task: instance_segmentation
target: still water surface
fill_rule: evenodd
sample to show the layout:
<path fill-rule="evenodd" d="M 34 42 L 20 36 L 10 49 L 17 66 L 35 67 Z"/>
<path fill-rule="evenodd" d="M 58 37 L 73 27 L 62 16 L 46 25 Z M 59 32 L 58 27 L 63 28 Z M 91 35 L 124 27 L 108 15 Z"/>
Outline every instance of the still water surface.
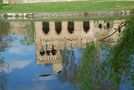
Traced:
<path fill-rule="evenodd" d="M 86 43 L 95 41 L 98 38 L 104 37 L 108 35 L 108 34 L 112 32 L 112 28 L 116 27 L 120 21 L 109 21 L 110 23 L 100 20 L 102 21 L 94 21 L 90 22 L 91 27 L 88 27 L 89 24 L 85 23 L 85 27 L 79 26 L 84 24 L 81 23 L 83 22 L 78 22 L 74 24 L 71 21 L 69 25 L 65 22 L 64 21 L 62 25 L 63 33 L 59 34 L 55 34 L 54 35 L 55 31 L 51 31 L 55 29 L 54 23 L 52 22 L 49 23 L 49 27 L 45 26 L 45 27 L 41 26 L 41 22 L 11 22 L 13 21 L 7 22 L 0 22 L 0 90 L 78 90 L 80 89 L 76 79 L 79 67 L 81 60 L 82 55 L 83 57 L 83 48 L 85 48 Z M 124 84 L 120 84 L 120 90 L 132 90 L 132 85 L 130 81 L 124 88 Z M 51 51 L 52 47 L 52 45 L 54 45 L 54 49 L 59 54 L 55 54 L 56 56 L 53 56 L 50 52 L 50 56 L 47 52 L 48 51 L 46 50 Z M 49 29 L 50 27 L 50 33 L 46 34 L 40 29 L 44 29 L 43 28 Z M 114 40 L 116 41 L 118 37 L 115 34 L 114 38 L 109 39 L 110 42 L 114 42 Z M 43 46 L 46 51 L 46 53 L 41 54 L 41 50 Z M 70 28 L 70 32 L 72 33 L 66 32 L 64 32 L 66 29 L 68 25 L 68 29 Z M 100 55 L 103 54 L 107 54 L 108 52 L 102 50 Z M 73 26 L 75 26 L 74 30 L 78 30 L 77 32 L 73 31 Z M 85 31 L 85 32 L 80 29 L 85 28 Z M 59 23 L 58 29 L 61 28 Z M 87 30 L 91 28 L 90 32 Z M 104 57 L 100 56 L 100 59 Z M 57 61 L 53 62 L 53 60 L 57 60 Z M 58 57 L 59 61 L 58 62 L 57 58 Z M 42 61 L 44 60 L 49 60 L 47 61 Z M 61 37 L 63 37 L 63 41 L 62 39 Z M 70 34 L 75 33 L 72 35 Z M 45 24 L 48 25 L 48 23 Z M 102 23 L 104 24 L 99 24 Z M 46 57 L 45 59 L 43 58 Z M 103 89 L 106 90 L 108 89 Z"/>
<path fill-rule="evenodd" d="M 47 65 L 42 64 L 40 65 L 36 64 L 36 52 L 35 43 L 33 37 L 34 37 L 34 33 L 30 33 L 30 32 L 34 32 L 31 22 L 30 24 L 26 22 L 21 23 L 19 22 L 13 24 L 14 26 L 11 25 L 11 22 L 1 22 L 0 29 L 0 59 L 1 63 L 0 67 L 1 71 L 0 78 L 0 90 L 77 90 L 77 89 L 76 85 L 72 83 L 67 80 L 67 77 L 63 76 L 65 74 L 61 73 L 57 74 L 53 74 L 53 69 L 51 64 L 45 64 Z M 74 49 L 77 58 L 78 57 L 79 59 L 79 51 L 81 54 L 81 50 L 79 49 Z M 49 76 L 44 77 L 39 76 L 45 74 L 50 74 Z M 68 74 L 72 72 L 71 71 L 67 71 Z"/>

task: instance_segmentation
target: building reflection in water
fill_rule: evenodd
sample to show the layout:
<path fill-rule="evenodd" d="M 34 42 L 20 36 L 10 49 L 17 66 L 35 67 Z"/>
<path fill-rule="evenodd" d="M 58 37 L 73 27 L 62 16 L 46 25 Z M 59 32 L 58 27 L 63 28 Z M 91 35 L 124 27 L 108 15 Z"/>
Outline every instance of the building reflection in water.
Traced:
<path fill-rule="evenodd" d="M 2 25 L 0 22 L 0 28 L 4 28 L 3 31 L 1 32 L 0 33 L 0 41 L 3 43 L 0 43 L 1 47 L 0 48 L 0 52 L 4 51 L 3 50 L 3 48 L 7 48 L 8 47 L 7 41 L 2 39 L 1 38 L 2 37 L 6 36 L 8 33 L 17 34 L 17 35 L 25 37 L 24 39 L 25 43 L 24 44 L 31 42 L 32 43 L 34 35 L 35 34 L 36 53 L 36 63 L 39 64 L 48 64 L 52 65 L 52 70 L 53 74 L 58 74 L 59 78 L 64 81 L 67 80 L 68 80 L 73 83 L 75 82 L 75 80 L 77 73 L 78 65 L 79 65 L 78 61 L 78 57 L 80 57 L 82 53 L 82 49 L 80 48 L 85 48 L 87 43 L 94 42 L 101 38 L 106 37 L 115 31 L 115 28 L 118 28 L 119 24 L 120 26 L 121 21 L 117 20 L 112 21 L 96 20 L 95 21 L 91 20 L 91 21 L 68 21 L 59 22 L 61 21 L 51 22 L 53 21 L 48 22 L 46 21 L 42 22 L 40 21 L 32 23 L 30 22 L 11 22 L 3 26 L 3 22 Z M 7 87 L 6 86 L 6 80 L 5 76 L 0 76 L 0 89 L 4 90 L 3 88 Z M 117 41 L 119 33 L 119 32 L 107 39 L 107 41 L 112 42 Z M 35 32 L 35 33 L 32 30 L 31 32 L 34 24 Z M 4 30 L 7 29 L 7 31 Z M 4 45 L 1 44 L 4 43 Z M 4 27 L 9 27 L 7 28 Z M 75 54 L 77 53 L 78 55 Z"/>
<path fill-rule="evenodd" d="M 96 21 L 91 20 L 91 21 L 68 21 L 59 22 L 61 21 L 55 22 L 51 21 L 49 22 L 45 21 L 41 22 L 36 22 L 34 23 L 35 29 L 35 33 L 36 53 L 36 58 L 37 56 L 36 63 L 39 64 L 51 64 L 53 68 L 53 73 L 56 74 L 62 72 L 66 73 L 70 71 L 67 69 L 73 70 L 73 74 L 77 73 L 75 71 L 77 67 L 76 61 L 73 61 L 75 57 L 74 53 L 76 48 L 85 48 L 87 43 L 94 42 L 95 42 L 101 38 L 107 37 L 109 35 L 114 32 L 116 28 L 120 25 L 122 21 L 120 20 L 109 21 L 99 20 L 94 20 Z M 110 42 L 115 42 L 118 40 L 119 32 L 106 40 Z M 67 60 L 65 63 L 65 58 L 63 54 L 66 54 L 67 59 Z M 66 52 L 68 52 L 69 53 L 67 56 L 67 53 Z M 64 77 L 66 76 L 65 74 Z M 66 51 L 65 53 L 65 49 Z"/>
<path fill-rule="evenodd" d="M 11 33 L 25 36 L 26 34 L 27 29 L 28 31 L 28 25 L 29 27 L 30 23 L 24 22 L 10 22 L 10 29 Z"/>

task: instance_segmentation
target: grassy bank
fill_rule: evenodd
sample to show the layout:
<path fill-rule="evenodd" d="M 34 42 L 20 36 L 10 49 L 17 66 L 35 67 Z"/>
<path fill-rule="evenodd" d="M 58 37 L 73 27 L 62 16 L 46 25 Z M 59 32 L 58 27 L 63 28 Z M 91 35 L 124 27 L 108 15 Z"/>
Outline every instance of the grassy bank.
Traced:
<path fill-rule="evenodd" d="M 2 9 L 0 9 L 0 12 L 70 12 L 75 11 L 79 12 L 84 11 L 94 11 L 103 10 L 101 11 L 106 10 L 117 10 L 126 9 L 124 10 L 129 9 L 134 9 L 134 1 L 121 1 L 113 2 L 115 1 L 111 2 L 99 2 L 85 1 L 81 2 L 83 1 L 75 2 L 76 1 L 72 2 L 60 2 L 54 3 L 56 2 L 52 3 L 44 3 L 28 4 L 22 4 L 6 5 L 2 6 Z"/>

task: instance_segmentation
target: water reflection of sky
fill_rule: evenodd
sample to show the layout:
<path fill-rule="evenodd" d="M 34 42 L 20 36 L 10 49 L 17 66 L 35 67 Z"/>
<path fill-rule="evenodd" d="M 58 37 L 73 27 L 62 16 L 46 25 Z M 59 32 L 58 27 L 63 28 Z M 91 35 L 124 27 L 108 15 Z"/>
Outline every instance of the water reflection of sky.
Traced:
<path fill-rule="evenodd" d="M 55 76 L 54 75 L 46 77 L 39 77 L 40 74 L 48 73 L 52 73 L 52 70 L 51 65 L 38 65 L 35 63 L 36 59 L 35 52 L 35 44 L 29 45 L 30 46 L 21 44 L 21 40 L 24 38 L 22 36 L 14 35 L 10 37 L 12 37 L 14 38 L 12 42 L 8 48 L 3 52 L 2 51 L 1 55 L 6 63 L 7 72 L 8 74 L 6 82 L 7 82 L 7 90 L 75 90 L 74 86 L 72 85 L 68 82 L 62 82 Z"/>
<path fill-rule="evenodd" d="M 0 53 L 0 59 L 2 58 L 6 64 L 0 65 L 0 90 L 78 90 L 73 83 L 74 82 L 70 83 L 72 81 L 66 80 L 64 81 L 60 78 L 53 74 L 53 67 L 50 65 L 37 65 L 36 62 L 36 55 L 35 44 L 27 45 L 21 41 L 25 41 L 23 35 L 18 35 L 14 33 L 14 34 L 7 35 L 9 34 L 4 34 L 4 37 L 0 35 L 0 41 L 1 41 L 1 37 L 2 37 L 3 42 L 1 42 L 0 43 L 0 49 L 2 48 L 1 52 Z M 68 62 L 63 64 L 64 68 L 65 68 L 66 65 L 66 76 L 64 72 L 62 79 L 65 75 L 65 79 L 66 79 L 75 73 L 76 66 L 78 66 L 80 62 L 81 57 L 83 53 L 82 50 L 77 48 L 78 49 L 72 49 L 71 54 L 74 54 L 75 57 L 71 57 L 74 55 L 69 55 L 69 58 Z M 102 60 L 109 60 L 108 57 L 110 52 L 107 51 L 109 50 L 102 49 L 99 51 L 100 57 L 99 59 L 102 63 Z M 133 90 L 131 81 L 126 83 L 120 83 L 119 90 Z M 51 76 L 44 77 L 40 77 L 38 76 L 42 74 L 51 74 Z M 5 73 L 1 74 L 1 72 L 2 70 L 6 72 L 7 73 L 5 76 Z M 75 60 L 73 62 L 70 58 L 75 58 Z"/>

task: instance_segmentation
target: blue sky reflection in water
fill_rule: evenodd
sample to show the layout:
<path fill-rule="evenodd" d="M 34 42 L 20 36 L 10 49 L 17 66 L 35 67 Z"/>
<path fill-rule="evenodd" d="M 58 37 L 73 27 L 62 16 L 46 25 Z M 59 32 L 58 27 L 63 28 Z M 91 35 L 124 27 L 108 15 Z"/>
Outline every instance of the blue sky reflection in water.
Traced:
<path fill-rule="evenodd" d="M 52 69 L 51 65 L 37 65 L 36 62 L 36 56 L 35 45 L 34 43 L 30 45 L 25 45 L 21 42 L 24 38 L 24 36 L 22 35 L 9 33 L 9 34 L 2 37 L 0 38 L 6 38 L 6 40 L 11 39 L 13 39 L 7 44 L 9 44 L 7 48 L 4 49 L 4 51 L 0 52 L 0 56 L 4 61 L 5 62 L 4 65 L 5 71 L 7 74 L 5 75 L 6 79 L 3 79 L 5 80 L 5 84 L 3 80 L 0 79 L 0 84 L 3 84 L 1 85 L 0 86 L 3 87 L 3 86 L 6 88 L 2 88 L 2 89 L 9 90 L 75 90 L 76 88 L 70 83 L 66 81 L 64 82 L 60 81 L 57 76 L 52 74 Z M 50 73 L 51 75 L 52 76 L 43 77 L 39 77 L 40 74 L 44 74 L 45 73 Z M 0 76 L 0 77 L 4 77 L 2 76 Z M 2 31 L 1 29 L 0 31 Z M 4 84 L 6 85 L 3 85 Z M 1 88 L 0 89 L 1 90 Z"/>
<path fill-rule="evenodd" d="M 0 21 L 0 90 L 78 90 L 77 79 L 76 81 L 78 74 L 78 67 L 81 63 L 80 59 L 82 60 L 81 58 L 83 54 L 83 50 L 77 48 L 69 50 L 65 49 L 61 51 L 64 58 L 63 57 L 63 62 L 62 67 L 63 65 L 63 70 L 61 73 L 55 74 L 53 70 L 53 66 L 48 64 L 46 65 L 41 64 L 41 65 L 36 64 L 36 48 L 34 40 L 32 38 L 31 33 L 34 37 L 33 23 L 28 24 L 28 22 L 24 22 L 23 21 L 24 25 L 19 22 L 15 23 L 17 30 L 12 30 L 12 24 L 3 22 L 1 23 Z M 100 54 L 99 61 L 103 62 L 104 59 L 109 60 L 109 48 L 103 48 L 105 49 L 100 49 L 99 54 Z M 131 82 L 126 82 L 128 83 L 120 83 L 118 89 L 121 90 L 133 90 L 132 87 L 133 87 Z M 87 74 L 87 77 L 90 77 L 92 73 L 94 77 L 95 76 L 92 71 L 89 75 L 87 73 L 83 74 L 84 73 L 81 74 L 82 78 Z M 26 28 L 25 27 L 26 24 L 27 30 L 19 29 L 18 27 Z M 44 77 L 39 76 L 43 74 L 48 74 L 48 76 Z M 84 66 L 85 69 L 82 69 L 82 71 L 87 70 L 87 72 L 89 68 L 86 69 Z M 89 53 L 86 53 L 88 57 L 91 50 L 89 50 Z M 104 77 L 107 77 L 106 73 L 104 73 Z M 90 81 L 89 83 L 86 83 L 86 84 L 90 85 Z M 123 76 L 121 80 L 124 80 Z M 85 82 L 83 82 L 84 84 L 85 85 Z M 94 68 L 93 71 L 95 71 Z M 84 79 L 87 80 L 87 79 L 88 78 Z M 100 75 L 99 73 L 98 76 Z M 104 89 L 107 90 L 109 89 Z"/>

